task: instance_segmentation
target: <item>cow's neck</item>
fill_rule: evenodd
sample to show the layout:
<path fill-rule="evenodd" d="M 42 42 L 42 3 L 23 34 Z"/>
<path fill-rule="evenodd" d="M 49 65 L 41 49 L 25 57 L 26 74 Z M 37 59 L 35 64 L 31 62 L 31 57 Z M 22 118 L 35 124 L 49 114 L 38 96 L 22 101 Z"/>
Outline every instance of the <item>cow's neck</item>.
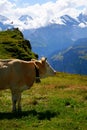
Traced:
<path fill-rule="evenodd" d="M 36 76 L 36 83 L 40 83 L 40 79 L 39 68 L 36 67 L 36 64 L 35 66 Z"/>

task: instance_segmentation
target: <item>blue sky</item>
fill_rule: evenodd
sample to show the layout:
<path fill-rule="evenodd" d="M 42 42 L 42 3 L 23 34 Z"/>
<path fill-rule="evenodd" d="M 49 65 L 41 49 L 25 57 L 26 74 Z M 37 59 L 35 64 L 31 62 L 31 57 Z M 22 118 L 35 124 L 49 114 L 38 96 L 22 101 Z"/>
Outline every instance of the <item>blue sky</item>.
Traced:
<path fill-rule="evenodd" d="M 43 4 L 49 2 L 56 2 L 56 0 L 9 0 L 13 3 L 14 3 L 19 7 L 20 7 L 26 4 L 33 5 L 38 4 L 36 3 L 40 4 Z"/>

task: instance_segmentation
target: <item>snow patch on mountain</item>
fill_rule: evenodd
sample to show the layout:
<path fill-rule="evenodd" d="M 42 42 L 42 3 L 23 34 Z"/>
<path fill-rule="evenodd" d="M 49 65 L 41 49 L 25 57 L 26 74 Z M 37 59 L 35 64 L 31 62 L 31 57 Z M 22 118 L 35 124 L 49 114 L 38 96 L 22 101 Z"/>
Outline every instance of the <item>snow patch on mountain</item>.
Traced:
<path fill-rule="evenodd" d="M 74 18 L 76 17 L 72 17 L 66 14 L 59 17 L 59 16 L 48 17 L 48 18 L 46 21 L 45 17 L 41 16 L 43 17 L 37 17 L 39 16 L 32 17 L 32 15 L 24 14 L 26 15 L 20 15 L 22 16 L 15 18 L 17 19 L 10 19 L 2 15 L 0 15 L 0 23 L 1 21 L 4 25 L 4 23 L 7 24 L 5 23 L 9 24 L 13 24 L 15 28 L 16 27 L 17 27 L 21 29 L 21 30 L 32 29 L 36 29 L 38 28 L 47 26 L 51 24 L 55 24 L 69 26 L 77 26 L 83 28 L 87 27 L 87 15 L 82 13 L 81 13 L 77 16 L 79 17 Z"/>

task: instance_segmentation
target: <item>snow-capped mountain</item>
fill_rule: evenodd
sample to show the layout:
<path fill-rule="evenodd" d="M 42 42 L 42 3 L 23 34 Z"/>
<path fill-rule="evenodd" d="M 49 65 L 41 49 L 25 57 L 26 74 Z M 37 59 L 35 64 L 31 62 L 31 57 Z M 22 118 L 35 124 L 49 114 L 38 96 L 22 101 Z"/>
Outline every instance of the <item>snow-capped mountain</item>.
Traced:
<path fill-rule="evenodd" d="M 78 17 L 77 17 L 80 23 L 82 22 L 83 23 L 87 24 L 87 15 L 85 15 L 81 13 Z"/>
<path fill-rule="evenodd" d="M 2 15 L 0 15 L 0 22 L 2 22 L 2 23 L 7 21 L 8 20 L 10 19 Z"/>
<path fill-rule="evenodd" d="M 20 20 L 23 24 L 27 25 L 31 23 L 29 22 L 32 22 L 33 18 L 31 16 L 27 15 L 23 15 L 19 18 L 19 22 Z"/>
<path fill-rule="evenodd" d="M 10 24 L 9 25 L 10 21 L 10 19 L 2 15 L 0 15 L 0 31 L 2 30 L 6 30 L 6 29 L 14 27 Z M 9 24 L 8 22 L 9 20 Z"/>
<path fill-rule="evenodd" d="M 65 16 L 61 16 L 61 18 L 62 22 L 66 25 L 78 25 L 79 23 L 79 21 L 78 20 L 73 18 L 68 15 L 63 15 Z"/>
<path fill-rule="evenodd" d="M 73 26 L 71 25 L 75 26 L 78 26 L 83 27 L 81 26 L 83 23 L 84 27 L 87 27 L 87 15 L 80 13 L 82 14 L 78 14 L 80 15 L 76 18 L 72 18 L 72 17 L 68 15 L 64 15 L 60 17 L 62 21 L 65 25 L 68 25 Z"/>
<path fill-rule="evenodd" d="M 20 21 L 24 21 L 33 20 L 33 18 L 31 16 L 27 15 L 22 15 L 19 19 Z"/>
<path fill-rule="evenodd" d="M 55 24 L 69 26 L 78 26 L 83 27 L 79 25 L 82 25 L 83 23 L 84 27 L 87 27 L 87 15 L 81 13 L 81 14 L 78 15 L 78 17 L 74 18 L 68 15 L 67 14 L 59 17 L 54 17 L 45 22 L 44 24 L 40 23 L 41 21 L 39 17 L 37 17 L 33 18 L 33 17 L 27 14 L 23 15 L 16 19 L 16 24 L 14 19 L 11 20 L 8 18 L 2 15 L 0 15 L 0 22 L 3 22 L 1 23 L 8 21 L 9 19 L 9 21 L 13 21 L 14 25 L 18 26 L 20 28 L 22 26 L 24 25 L 22 24 L 27 24 L 28 25 L 27 28 L 23 28 L 23 30 L 28 29 L 28 30 L 36 28 L 36 29 L 39 28 L 47 26 L 51 24 Z M 38 23 L 38 27 L 37 25 Z M 31 26 L 32 24 L 32 28 Z"/>

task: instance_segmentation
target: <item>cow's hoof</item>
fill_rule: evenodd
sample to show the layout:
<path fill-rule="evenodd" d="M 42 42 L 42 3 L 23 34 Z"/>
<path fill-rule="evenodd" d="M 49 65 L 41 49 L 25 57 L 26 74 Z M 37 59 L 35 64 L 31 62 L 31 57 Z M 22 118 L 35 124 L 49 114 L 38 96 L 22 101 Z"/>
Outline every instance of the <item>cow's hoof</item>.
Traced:
<path fill-rule="evenodd" d="M 12 110 L 12 113 L 15 114 L 17 113 L 17 110 Z"/>
<path fill-rule="evenodd" d="M 40 83 L 41 81 L 39 77 L 36 78 L 36 83 Z"/>
<path fill-rule="evenodd" d="M 20 109 L 22 108 L 18 109 L 18 113 L 22 113 L 22 109 Z"/>

